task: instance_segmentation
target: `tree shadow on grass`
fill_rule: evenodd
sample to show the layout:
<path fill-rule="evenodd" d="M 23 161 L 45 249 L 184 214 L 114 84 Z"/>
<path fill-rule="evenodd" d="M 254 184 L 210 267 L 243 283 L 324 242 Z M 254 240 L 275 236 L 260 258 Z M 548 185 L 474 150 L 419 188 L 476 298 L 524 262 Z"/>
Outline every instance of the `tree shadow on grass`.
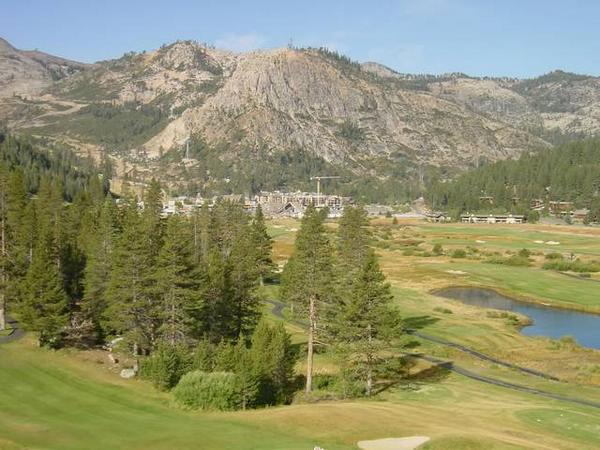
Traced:
<path fill-rule="evenodd" d="M 389 376 L 377 383 L 374 394 L 379 394 L 393 388 L 413 390 L 417 387 L 424 383 L 439 383 L 446 379 L 450 374 L 450 369 L 448 365 L 453 363 L 443 362 L 433 365 L 418 372 L 411 374 L 409 369 L 416 365 L 419 355 L 407 355 L 401 358 L 404 370 L 395 374 L 397 376 Z"/>
<path fill-rule="evenodd" d="M 426 315 L 422 315 L 420 316 L 416 316 L 404 318 L 403 322 L 405 329 L 412 330 L 418 330 L 426 327 L 430 325 L 434 324 L 441 319 L 434 317 Z"/>

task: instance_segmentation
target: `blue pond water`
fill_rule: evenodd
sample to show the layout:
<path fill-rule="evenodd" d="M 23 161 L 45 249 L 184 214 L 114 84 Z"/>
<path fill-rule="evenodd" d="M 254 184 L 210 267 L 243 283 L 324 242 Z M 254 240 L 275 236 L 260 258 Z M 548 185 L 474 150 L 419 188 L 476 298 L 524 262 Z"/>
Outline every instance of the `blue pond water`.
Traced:
<path fill-rule="evenodd" d="M 579 344 L 586 347 L 600 349 L 600 315 L 572 311 L 518 301 L 500 294 L 490 289 L 454 287 L 436 291 L 436 295 L 446 298 L 458 300 L 466 304 L 482 307 L 517 312 L 527 316 L 533 320 L 533 324 L 525 327 L 521 331 L 524 335 L 533 336 L 544 336 L 557 339 L 563 336 L 573 336 Z"/>

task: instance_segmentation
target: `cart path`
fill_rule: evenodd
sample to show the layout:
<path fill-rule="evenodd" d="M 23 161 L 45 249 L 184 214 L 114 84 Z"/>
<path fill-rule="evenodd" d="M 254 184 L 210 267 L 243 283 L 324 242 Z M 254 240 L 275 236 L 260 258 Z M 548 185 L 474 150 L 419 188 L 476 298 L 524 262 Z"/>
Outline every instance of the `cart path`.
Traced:
<path fill-rule="evenodd" d="M 551 399 L 600 409 L 600 402 L 576 398 L 558 394 L 482 375 L 456 365 L 451 361 L 446 361 L 427 355 L 416 353 L 405 353 L 413 357 L 422 359 L 435 364 L 452 372 L 476 381 L 513 390 Z M 469 354 L 483 360 L 515 369 L 527 374 L 552 380 L 556 380 L 556 378 L 530 369 L 520 367 L 513 364 L 495 359 L 464 346 L 427 335 L 412 330 L 408 333 L 417 337 L 464 351 Z M 274 316 L 283 320 L 286 320 L 283 314 L 284 304 L 274 300 L 267 300 L 273 307 L 271 311 Z M 305 324 L 293 319 L 292 323 L 305 327 Z"/>

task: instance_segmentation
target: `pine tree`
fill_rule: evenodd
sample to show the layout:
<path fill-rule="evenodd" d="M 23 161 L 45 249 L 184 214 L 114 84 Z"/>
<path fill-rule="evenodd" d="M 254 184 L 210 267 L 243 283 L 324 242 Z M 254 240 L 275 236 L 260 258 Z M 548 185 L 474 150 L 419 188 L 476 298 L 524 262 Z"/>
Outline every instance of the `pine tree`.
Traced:
<path fill-rule="evenodd" d="M 295 243 L 295 249 L 291 262 L 286 265 L 282 279 L 283 283 L 281 292 L 284 299 L 295 306 L 295 313 L 299 315 L 300 311 L 305 314 L 309 324 L 308 333 L 306 383 L 305 389 L 308 394 L 312 389 L 313 364 L 314 348 L 317 336 L 323 329 L 323 324 L 319 322 L 326 314 L 327 304 L 332 302 L 334 294 L 333 287 L 333 261 L 332 250 L 324 224 L 324 215 L 311 205 L 306 210 Z"/>
<path fill-rule="evenodd" d="M 187 333 L 188 311 L 201 309 L 200 287 L 203 287 L 193 260 L 191 244 L 191 238 L 188 225 L 179 216 L 171 216 L 167 222 L 164 244 L 158 256 L 154 274 L 154 279 L 156 292 L 162 313 L 160 333 L 173 345 L 177 342 L 183 341 Z"/>
<path fill-rule="evenodd" d="M 260 268 L 257 263 L 251 234 L 240 234 L 235 237 L 231 247 L 231 252 L 227 260 L 227 264 L 231 269 L 229 277 L 231 293 L 227 306 L 230 311 L 229 315 L 232 320 L 231 336 L 237 337 L 241 336 L 245 338 L 251 335 L 261 314 L 260 309 L 261 305 L 260 298 L 257 292 L 260 274 Z"/>
<path fill-rule="evenodd" d="M 339 261 L 344 271 L 352 271 L 362 266 L 363 262 L 369 251 L 369 246 L 371 238 L 371 234 L 368 228 L 369 223 L 367 212 L 361 207 L 346 206 L 340 220 L 338 230 L 338 247 Z"/>
<path fill-rule="evenodd" d="M 391 339 L 398 337 L 400 333 L 400 324 L 398 315 L 391 303 L 393 298 L 389 285 L 380 269 L 374 252 L 369 251 L 353 285 L 349 296 L 342 297 L 338 318 L 336 323 L 339 346 L 342 350 L 345 361 L 358 371 L 365 381 L 367 395 L 371 395 L 373 387 L 375 371 L 383 360 L 382 352 L 387 346 Z"/>
<path fill-rule="evenodd" d="M 272 239 L 268 234 L 264 216 L 261 206 L 258 205 L 251 225 L 253 246 L 255 250 L 256 258 L 256 263 L 260 277 L 261 285 L 264 281 L 264 279 L 272 270 L 274 265 L 271 257 L 272 251 Z"/>
<path fill-rule="evenodd" d="M 194 337 L 200 337 L 205 336 L 213 343 L 217 343 L 224 339 L 233 340 L 237 337 L 234 333 L 232 311 L 230 306 L 232 295 L 230 268 L 226 261 L 223 261 L 219 252 L 217 249 L 213 249 L 208 256 L 206 266 L 206 290 L 202 309 L 195 321 L 197 325 Z"/>
<path fill-rule="evenodd" d="M 290 337 L 282 323 L 272 326 L 263 320 L 257 326 L 252 337 L 250 351 L 253 364 L 253 371 L 260 380 L 259 396 L 258 400 L 260 404 L 275 404 L 284 403 L 289 400 L 290 388 L 292 384 L 296 354 L 292 347 Z"/>
<path fill-rule="evenodd" d="M 338 288 L 338 295 L 342 297 L 348 296 L 357 277 L 357 275 L 370 251 L 369 247 L 372 236 L 368 228 L 369 222 L 367 212 L 361 207 L 346 206 L 340 220 L 337 233 L 338 239 L 337 243 L 338 259 L 337 269 L 339 273 L 340 282 Z M 334 315 L 337 313 L 333 310 L 329 312 Z"/>
<path fill-rule="evenodd" d="M 208 202 L 204 202 L 201 208 L 196 210 L 192 216 L 192 221 L 191 219 L 193 241 L 194 255 L 194 261 L 198 264 L 207 258 L 209 253 L 210 240 L 209 231 L 211 217 Z"/>
<path fill-rule="evenodd" d="M 259 389 L 259 380 L 257 375 L 253 370 L 253 363 L 251 355 L 242 338 L 239 338 L 235 346 L 233 356 L 234 360 L 233 371 L 236 375 L 236 390 L 240 400 L 241 409 L 244 410 L 254 405 Z"/>
<path fill-rule="evenodd" d="M 53 230 L 47 226 L 42 228 L 33 254 L 33 260 L 28 270 L 25 282 L 25 296 L 21 310 L 21 317 L 25 325 L 32 330 L 39 332 L 39 339 L 40 345 L 59 346 L 69 319 L 67 297 L 64 291 L 62 277 L 58 265 L 58 258 Z"/>
<path fill-rule="evenodd" d="M 6 306 L 7 290 L 9 279 L 9 260 L 8 237 L 9 233 L 8 226 L 8 214 L 9 206 L 8 191 L 9 177 L 8 170 L 3 163 L 0 162 L 0 332 L 6 328 Z"/>
<path fill-rule="evenodd" d="M 134 355 L 140 350 L 150 350 L 157 344 L 158 330 L 162 313 L 156 300 L 152 280 L 155 257 L 154 239 L 145 234 L 148 230 L 148 223 L 138 212 L 137 203 L 134 199 L 130 198 L 125 201 L 123 210 L 122 231 L 116 242 L 111 263 L 111 272 L 108 285 L 107 294 L 108 307 L 106 311 L 105 325 L 116 332 L 124 334 L 133 345 Z"/>
<path fill-rule="evenodd" d="M 103 334 L 102 323 L 107 306 L 107 292 L 111 271 L 111 259 L 118 234 L 117 223 L 117 212 L 114 202 L 111 198 L 107 198 L 102 207 L 98 221 L 88 238 L 88 246 L 87 263 L 85 269 L 84 294 L 82 308 L 84 315 L 93 322 L 99 334 Z"/>

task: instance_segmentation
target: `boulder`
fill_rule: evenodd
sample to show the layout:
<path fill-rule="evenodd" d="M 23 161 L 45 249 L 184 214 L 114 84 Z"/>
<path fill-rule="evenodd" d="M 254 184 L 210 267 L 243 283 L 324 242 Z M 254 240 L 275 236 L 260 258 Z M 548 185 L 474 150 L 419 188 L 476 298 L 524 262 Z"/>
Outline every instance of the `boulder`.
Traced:
<path fill-rule="evenodd" d="M 132 368 L 127 368 L 122 370 L 121 370 L 120 374 L 121 378 L 128 379 L 130 379 L 136 376 L 136 371 Z"/>

